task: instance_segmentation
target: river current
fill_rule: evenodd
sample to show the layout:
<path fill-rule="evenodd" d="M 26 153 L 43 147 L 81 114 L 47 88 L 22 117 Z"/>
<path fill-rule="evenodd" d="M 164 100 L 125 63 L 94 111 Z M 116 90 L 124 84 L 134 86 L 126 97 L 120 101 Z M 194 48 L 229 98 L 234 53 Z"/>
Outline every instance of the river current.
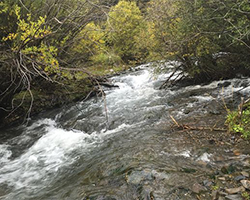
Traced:
<path fill-rule="evenodd" d="M 94 97 L 89 100 L 41 114 L 38 118 L 31 121 L 28 126 L 20 126 L 0 131 L 1 138 L 0 149 L 0 200 L 81 200 L 85 199 L 102 200 L 163 199 L 196 199 L 188 189 L 195 176 L 209 172 L 216 164 L 216 152 L 221 151 L 227 158 L 224 162 L 230 162 L 230 149 L 217 149 L 195 146 L 192 142 L 187 140 L 185 134 L 175 134 L 170 127 L 171 121 L 170 114 L 174 116 L 176 120 L 200 113 L 215 112 L 204 108 L 207 102 L 216 101 L 226 98 L 232 98 L 234 92 L 249 94 L 248 79 L 234 79 L 227 82 L 223 81 L 214 82 L 208 85 L 198 85 L 166 90 L 159 90 L 160 85 L 170 74 L 155 75 L 149 64 L 137 67 L 135 71 L 110 78 L 111 83 L 120 87 L 111 89 L 105 88 L 106 98 L 100 97 Z M 197 174 L 185 173 L 189 170 L 194 170 Z"/>

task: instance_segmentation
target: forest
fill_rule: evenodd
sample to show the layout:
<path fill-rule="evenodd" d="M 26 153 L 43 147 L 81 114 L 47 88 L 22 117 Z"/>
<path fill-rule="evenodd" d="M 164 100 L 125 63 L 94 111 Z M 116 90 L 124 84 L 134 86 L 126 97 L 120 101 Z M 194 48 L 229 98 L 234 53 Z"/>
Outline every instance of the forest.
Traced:
<path fill-rule="evenodd" d="M 3 125 L 22 119 L 28 119 L 32 115 L 40 112 L 45 109 L 57 107 L 72 101 L 81 100 L 93 91 L 93 85 L 98 85 L 103 79 L 105 75 L 114 73 L 142 63 L 171 60 L 177 61 L 182 64 L 176 66 L 176 71 L 180 70 L 183 79 L 189 79 L 194 83 L 207 83 L 214 80 L 219 80 L 242 76 L 249 76 L 250 72 L 250 5 L 248 0 L 137 0 L 133 1 L 119 0 L 5 0 L 0 2 L 0 120 Z"/>

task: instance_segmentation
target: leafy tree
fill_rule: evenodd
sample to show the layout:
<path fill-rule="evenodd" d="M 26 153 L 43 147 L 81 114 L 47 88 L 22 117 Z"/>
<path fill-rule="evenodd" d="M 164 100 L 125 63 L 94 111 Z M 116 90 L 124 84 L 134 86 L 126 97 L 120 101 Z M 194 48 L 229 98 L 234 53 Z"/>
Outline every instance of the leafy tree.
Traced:
<path fill-rule="evenodd" d="M 32 0 L 23 1 L 7 0 L 0 3 L 0 13 L 1 19 L 0 30 L 0 41 L 1 39 L 0 51 L 0 119 L 13 113 L 22 103 L 29 95 L 30 102 L 29 115 L 34 99 L 32 90 L 35 84 L 41 88 L 48 89 L 46 82 L 58 82 L 58 80 L 71 78 L 70 74 L 74 71 L 77 59 L 72 52 L 72 46 L 79 41 L 78 36 L 84 27 L 92 21 L 103 20 L 106 10 L 105 6 L 102 10 L 102 5 L 99 0 L 49 0 Z M 22 93 L 21 103 L 16 105 L 13 97 L 20 92 Z"/>
<path fill-rule="evenodd" d="M 108 36 L 106 41 L 108 45 L 113 48 L 115 53 L 119 56 L 125 61 L 133 60 L 137 59 L 139 54 L 136 42 L 136 38 L 139 34 L 144 25 L 142 15 L 140 11 L 135 2 L 130 2 L 122 0 L 116 6 L 112 7 L 109 13 L 109 17 L 107 21 L 107 26 Z"/>
<path fill-rule="evenodd" d="M 248 70 L 249 56 L 249 6 L 246 1 L 232 1 L 214 0 L 208 1 L 202 0 L 190 1 L 186 0 L 182 1 L 165 0 L 153 1 L 150 4 L 148 11 L 148 21 L 151 23 L 153 31 L 153 38 L 156 42 L 153 52 L 164 55 L 165 58 L 172 58 L 181 62 L 180 68 L 190 76 L 195 78 L 196 80 L 205 81 L 222 78 L 228 78 L 234 76 L 238 72 L 243 73 Z"/>

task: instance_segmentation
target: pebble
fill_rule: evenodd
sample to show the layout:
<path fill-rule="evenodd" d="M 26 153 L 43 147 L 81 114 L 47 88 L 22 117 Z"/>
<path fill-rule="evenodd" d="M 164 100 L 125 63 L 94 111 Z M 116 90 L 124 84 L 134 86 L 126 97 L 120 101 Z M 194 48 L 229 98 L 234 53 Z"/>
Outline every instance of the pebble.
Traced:
<path fill-rule="evenodd" d="M 207 189 L 203 186 L 197 183 L 194 183 L 191 189 L 194 193 L 199 194 L 199 193 L 207 191 Z"/>
<path fill-rule="evenodd" d="M 218 180 L 225 181 L 227 179 L 224 177 L 218 177 Z"/>
<path fill-rule="evenodd" d="M 242 154 L 241 153 L 240 150 L 237 149 L 233 151 L 234 155 L 238 156 Z"/>
<path fill-rule="evenodd" d="M 229 195 L 225 192 L 221 191 L 217 192 L 220 193 L 218 194 L 224 196 Z"/>
<path fill-rule="evenodd" d="M 213 183 L 213 182 L 208 180 L 204 180 L 203 183 L 204 186 L 206 187 L 210 187 Z"/>
<path fill-rule="evenodd" d="M 245 190 L 245 189 L 242 185 L 241 187 L 235 188 L 226 188 L 225 191 L 229 194 L 235 194 L 240 192 L 244 192 Z"/>
<path fill-rule="evenodd" d="M 221 168 L 221 172 L 225 174 L 230 174 L 236 171 L 236 167 L 232 165 L 228 165 L 230 166 L 224 166 Z"/>
<path fill-rule="evenodd" d="M 244 171 L 242 171 L 241 174 L 246 177 L 248 178 L 249 177 L 249 173 L 248 173 Z"/>
<path fill-rule="evenodd" d="M 236 181 L 240 181 L 246 179 L 246 177 L 242 175 L 238 175 L 240 176 L 237 176 L 233 179 Z"/>
<path fill-rule="evenodd" d="M 220 87 L 226 87 L 232 84 L 230 83 L 232 82 L 226 81 L 222 83 L 218 83 L 217 86 Z"/>
<path fill-rule="evenodd" d="M 227 200 L 242 200 L 242 199 L 241 195 L 237 194 L 238 195 L 229 195 L 225 197 Z"/>
<path fill-rule="evenodd" d="M 212 200 L 214 200 L 218 199 L 218 197 L 219 195 L 217 190 L 213 190 L 211 196 L 212 196 Z"/>
<path fill-rule="evenodd" d="M 249 191 L 250 189 L 250 181 L 248 180 L 242 180 L 240 181 L 244 188 L 248 189 Z"/>
<path fill-rule="evenodd" d="M 206 167 L 207 165 L 207 163 L 203 161 L 199 160 L 197 162 L 198 165 Z"/>

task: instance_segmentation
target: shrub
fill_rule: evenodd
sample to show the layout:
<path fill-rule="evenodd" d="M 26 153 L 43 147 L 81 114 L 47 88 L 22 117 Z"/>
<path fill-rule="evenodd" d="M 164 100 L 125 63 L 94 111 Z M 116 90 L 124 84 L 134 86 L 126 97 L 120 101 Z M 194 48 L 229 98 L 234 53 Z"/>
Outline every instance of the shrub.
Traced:
<path fill-rule="evenodd" d="M 236 111 L 229 111 L 227 117 L 226 123 L 228 126 L 230 132 L 236 133 L 240 133 L 244 136 L 242 137 L 249 138 L 250 136 L 250 104 L 246 105 L 245 105 L 243 110 L 240 109 Z"/>

